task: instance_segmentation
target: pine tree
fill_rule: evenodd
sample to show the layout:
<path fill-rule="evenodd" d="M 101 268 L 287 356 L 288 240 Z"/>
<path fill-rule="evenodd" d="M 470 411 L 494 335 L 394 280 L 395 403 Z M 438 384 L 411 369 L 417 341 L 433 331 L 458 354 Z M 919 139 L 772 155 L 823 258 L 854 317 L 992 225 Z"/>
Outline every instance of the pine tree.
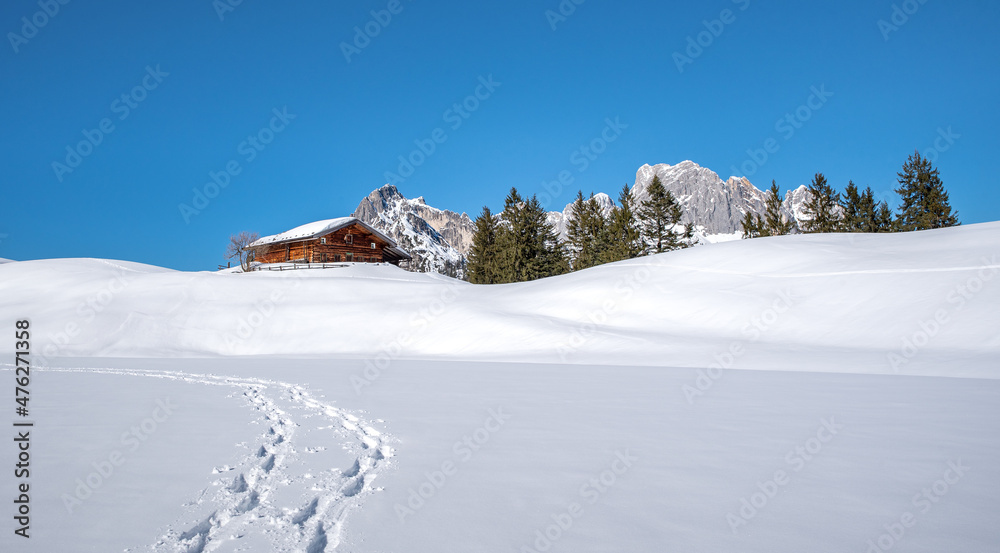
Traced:
<path fill-rule="evenodd" d="M 606 262 L 611 262 L 634 258 L 642 254 L 643 250 L 641 232 L 636 221 L 635 210 L 635 202 L 627 183 L 619 194 L 618 205 L 613 208 L 609 223 L 609 245 L 605 259 Z"/>
<path fill-rule="evenodd" d="M 741 222 L 743 233 L 742 238 L 747 239 L 760 237 L 764 223 L 759 215 L 749 211 L 745 213 L 745 214 Z"/>
<path fill-rule="evenodd" d="M 497 238 L 499 230 L 496 219 L 488 207 L 484 207 L 482 211 L 475 221 L 475 230 L 468 260 L 468 275 L 469 281 L 475 284 L 491 284 L 499 282 L 499 255 Z"/>
<path fill-rule="evenodd" d="M 524 265 L 525 269 L 520 280 L 534 280 L 565 273 L 569 271 L 569 260 L 553 226 L 548 223 L 546 212 L 537 198 L 534 194 L 525 204 L 522 210 L 522 221 L 525 226 L 522 233 L 527 242 L 527 258 Z"/>
<path fill-rule="evenodd" d="M 841 219 L 839 211 L 840 197 L 828 183 L 823 174 L 817 173 L 808 188 L 810 196 L 804 207 L 804 213 L 809 219 L 804 222 L 804 231 L 808 233 L 830 233 L 839 231 Z"/>
<path fill-rule="evenodd" d="M 681 207 L 670 191 L 666 189 L 655 174 L 653 179 L 648 189 L 649 199 L 641 202 L 638 217 L 640 221 L 642 236 L 649 253 L 661 253 L 689 246 L 683 240 L 692 236 L 692 225 L 688 225 L 683 232 L 679 232 L 675 229 L 680 222 L 682 215 Z"/>
<path fill-rule="evenodd" d="M 574 270 L 580 270 L 587 262 L 588 258 L 593 256 L 591 241 L 586 229 L 584 220 L 586 216 L 586 203 L 581 189 L 577 195 L 566 223 L 567 229 L 567 245 Z"/>
<path fill-rule="evenodd" d="M 567 257 L 554 229 L 546 220 L 546 214 L 536 196 L 526 200 L 521 197 L 516 188 L 512 188 L 505 201 L 505 206 L 497 234 L 498 282 L 518 282 L 536 279 L 563 273 L 569 270 Z"/>
<path fill-rule="evenodd" d="M 872 197 L 871 201 L 866 194 L 859 193 L 859 189 L 851 180 L 845 189 L 842 199 L 841 204 L 843 208 L 842 230 L 846 232 L 868 232 L 869 224 L 874 222 L 875 207 Z"/>
<path fill-rule="evenodd" d="M 567 222 L 567 230 L 568 244 L 571 251 L 573 271 L 594 266 L 606 262 L 609 255 L 608 251 L 610 247 L 609 222 L 592 192 L 588 200 L 584 201 L 582 192 L 578 192 L 577 198 L 573 205 L 573 209 Z"/>
<path fill-rule="evenodd" d="M 880 202 L 876 211 L 874 232 L 880 233 L 897 232 L 898 228 L 891 209 L 888 206 L 887 202 L 883 201 Z"/>
<path fill-rule="evenodd" d="M 900 173 L 896 173 L 900 187 L 895 191 L 901 196 L 902 201 L 897 222 L 900 231 L 922 230 L 955 226 L 960 225 L 957 212 L 953 212 L 949 202 L 948 194 L 945 190 L 938 171 L 928 159 L 922 157 L 916 150 L 907 160 Z"/>
<path fill-rule="evenodd" d="M 780 195 L 780 190 L 777 185 L 776 181 L 772 180 L 772 184 L 767 196 L 765 214 L 763 221 L 758 217 L 755 222 L 758 226 L 760 235 L 767 236 L 775 236 L 786 235 L 790 233 L 794 224 L 790 221 L 786 220 L 781 212 L 782 206 L 782 201 Z"/>
<path fill-rule="evenodd" d="M 894 230 L 893 218 L 892 213 L 886 202 L 877 202 L 873 191 L 869 185 L 862 193 L 851 180 L 845 190 L 841 204 L 843 209 L 842 230 L 846 232 L 860 232 L 867 233 L 890 232 Z"/>

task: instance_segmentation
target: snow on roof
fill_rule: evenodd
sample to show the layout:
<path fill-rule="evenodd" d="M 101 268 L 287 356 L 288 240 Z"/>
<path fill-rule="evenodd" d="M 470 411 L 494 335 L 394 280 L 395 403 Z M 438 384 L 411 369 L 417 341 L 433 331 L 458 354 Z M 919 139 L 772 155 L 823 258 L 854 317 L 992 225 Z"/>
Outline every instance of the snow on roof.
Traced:
<path fill-rule="evenodd" d="M 408 253 L 397 246 L 396 242 L 384 234 L 358 218 L 351 216 L 318 221 L 306 224 L 278 234 L 263 237 L 246 247 L 253 247 L 295 241 L 312 239 L 333 232 L 349 225 L 358 224 L 388 243 L 389 249 L 406 257 L 410 257 Z"/>

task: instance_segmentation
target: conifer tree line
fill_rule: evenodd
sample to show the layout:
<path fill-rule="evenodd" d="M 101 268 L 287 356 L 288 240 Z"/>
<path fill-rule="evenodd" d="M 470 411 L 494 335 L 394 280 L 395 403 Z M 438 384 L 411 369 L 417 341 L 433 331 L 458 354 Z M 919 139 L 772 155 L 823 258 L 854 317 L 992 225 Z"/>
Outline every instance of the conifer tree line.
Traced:
<path fill-rule="evenodd" d="M 648 189 L 649 199 L 636 203 L 627 184 L 621 191 L 617 202 L 608 215 L 592 193 L 585 200 L 582 190 L 578 193 L 567 222 L 567 237 L 565 241 L 560 240 L 554 227 L 547 222 L 546 213 L 535 195 L 524 199 L 514 187 L 506 197 L 503 211 L 496 215 L 486 206 L 475 221 L 475 232 L 468 260 L 468 279 L 475 284 L 495 284 L 527 281 L 627 259 L 689 247 L 692 243 L 692 228 L 681 224 L 682 210 L 677 200 L 655 175 Z"/>
<path fill-rule="evenodd" d="M 928 159 L 916 152 L 908 157 L 897 177 L 899 187 L 895 189 L 901 200 L 898 213 L 894 213 L 886 201 L 877 202 L 870 185 L 862 192 L 853 181 L 849 182 L 842 194 L 836 191 L 822 173 L 817 173 L 808 187 L 810 197 L 804 206 L 804 213 L 809 219 L 803 222 L 800 232 L 811 233 L 860 232 L 871 233 L 900 232 L 933 229 L 959 225 L 958 214 L 952 209 L 939 172 Z M 765 217 L 747 212 L 742 221 L 743 238 L 789 234 L 798 227 L 795 222 L 785 220 L 780 211 L 782 205 L 777 184 L 773 181 L 767 196 Z"/>
<path fill-rule="evenodd" d="M 466 276 L 474 284 L 494 284 L 528 281 L 622 260 L 681 249 L 693 245 L 693 224 L 682 224 L 682 208 L 677 200 L 654 174 L 646 200 L 637 202 L 627 184 L 622 189 L 616 203 L 607 214 L 592 192 L 587 198 L 579 191 L 566 223 L 567 237 L 561 241 L 536 195 L 526 199 L 513 187 L 507 195 L 502 212 L 495 214 L 486 206 L 475 221 L 475 232 L 468 260 Z M 803 207 L 807 218 L 802 227 L 782 214 L 782 201 L 777 183 L 773 181 L 767 195 L 764 215 L 748 212 L 742 220 L 743 238 L 784 235 L 796 232 L 814 233 L 853 232 L 883 233 L 941 228 L 960 224 L 956 213 L 952 210 L 938 170 L 916 151 L 897 173 L 901 203 L 897 214 L 883 201 L 877 201 L 870 186 L 862 190 L 853 182 L 848 183 L 842 195 L 831 186 L 823 174 L 817 173 L 808 187 L 811 196 Z"/>

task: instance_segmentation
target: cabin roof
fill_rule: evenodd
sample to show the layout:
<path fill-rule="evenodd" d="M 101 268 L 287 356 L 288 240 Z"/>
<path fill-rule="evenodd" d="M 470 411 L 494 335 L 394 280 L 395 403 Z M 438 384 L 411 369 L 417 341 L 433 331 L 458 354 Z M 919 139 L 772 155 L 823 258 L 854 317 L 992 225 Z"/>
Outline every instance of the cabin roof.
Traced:
<path fill-rule="evenodd" d="M 405 259 L 412 258 L 408 253 L 397 245 L 395 241 L 362 220 L 352 216 L 318 221 L 306 224 L 278 234 L 263 237 L 250 244 L 247 248 L 269 245 L 308 240 L 323 236 L 349 226 L 357 224 L 389 244 L 386 249 Z"/>

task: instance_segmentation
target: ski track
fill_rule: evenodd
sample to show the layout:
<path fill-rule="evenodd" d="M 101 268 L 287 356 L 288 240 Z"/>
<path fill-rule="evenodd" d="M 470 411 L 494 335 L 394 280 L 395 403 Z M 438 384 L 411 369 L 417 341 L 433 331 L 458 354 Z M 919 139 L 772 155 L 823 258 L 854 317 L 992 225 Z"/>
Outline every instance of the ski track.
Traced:
<path fill-rule="evenodd" d="M 389 439 L 366 422 L 344 410 L 313 398 L 303 386 L 273 380 L 155 370 L 140 370 L 101 368 L 45 368 L 46 371 L 150 377 L 175 380 L 198 384 L 235 387 L 266 427 L 259 444 L 234 467 L 223 465 L 214 471 L 225 477 L 198 493 L 198 498 L 189 504 L 203 509 L 207 506 L 212 514 L 193 524 L 169 523 L 164 534 L 146 550 L 161 553 L 206 553 L 214 551 L 229 542 L 256 533 L 268 538 L 275 552 L 321 553 L 334 551 L 339 544 L 342 528 L 349 512 L 360 505 L 363 496 L 373 491 L 372 483 L 393 454 Z M 336 438 L 351 438 L 357 444 L 351 449 L 359 455 L 348 469 L 333 468 L 311 476 L 308 488 L 313 496 L 299 505 L 277 506 L 270 500 L 277 490 L 294 482 L 284 470 L 300 458 L 295 439 L 297 424 L 275 401 L 275 394 L 304 411 L 306 418 L 319 416 L 332 423 Z"/>

